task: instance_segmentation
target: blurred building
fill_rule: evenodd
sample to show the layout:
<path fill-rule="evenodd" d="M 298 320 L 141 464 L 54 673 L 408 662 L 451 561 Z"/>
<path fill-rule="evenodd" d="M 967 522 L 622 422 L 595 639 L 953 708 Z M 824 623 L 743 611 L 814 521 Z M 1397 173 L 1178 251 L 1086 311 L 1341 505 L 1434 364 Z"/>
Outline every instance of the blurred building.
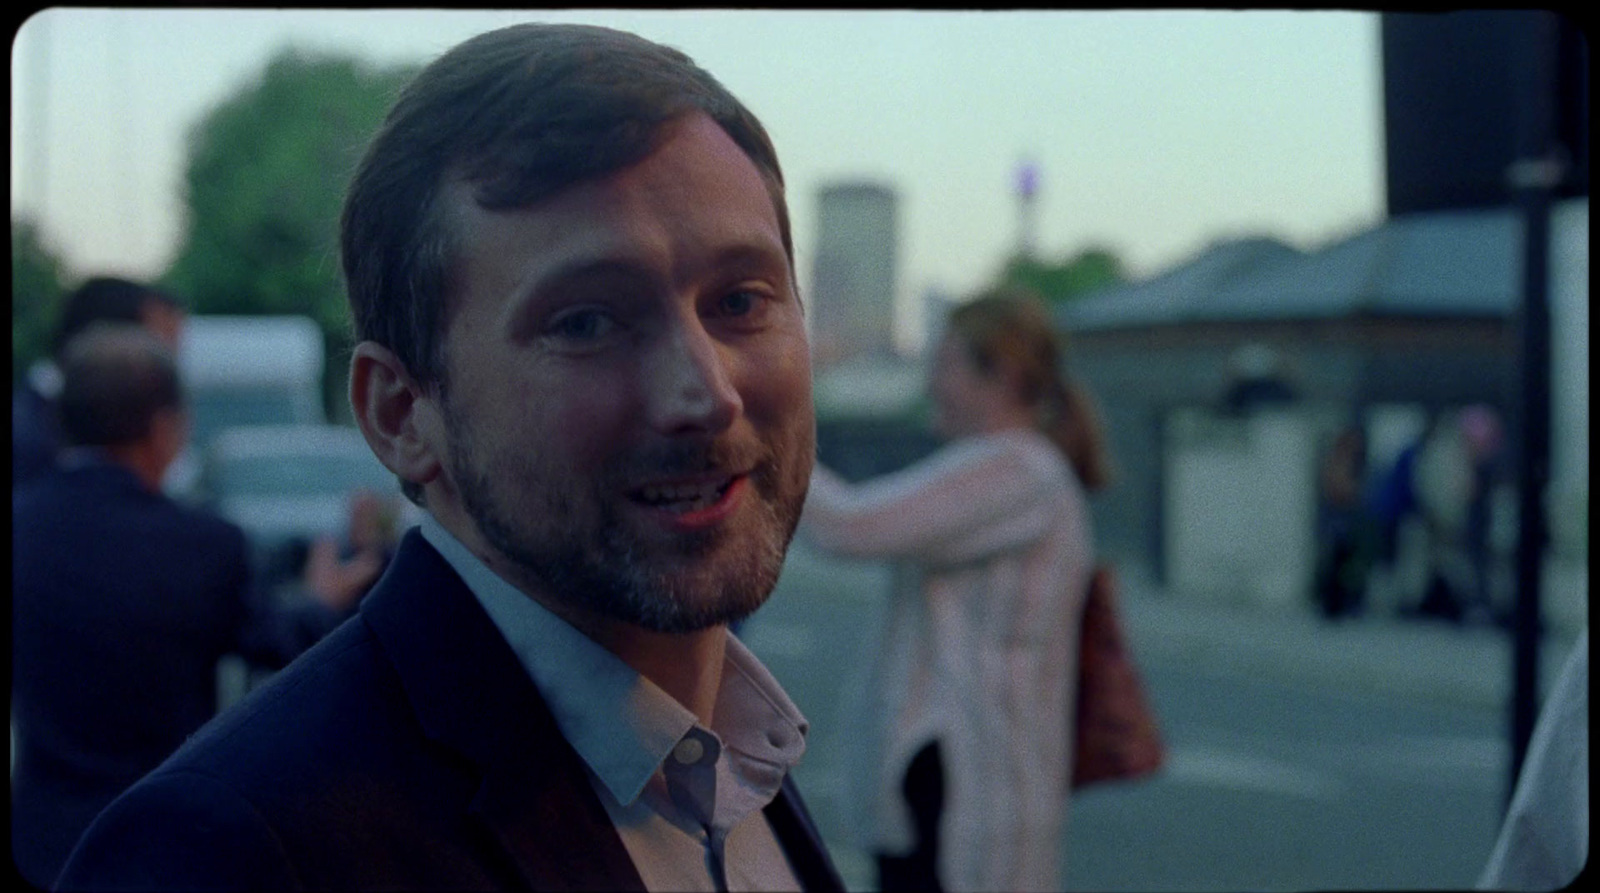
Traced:
<path fill-rule="evenodd" d="M 898 253 L 897 195 L 892 188 L 872 182 L 845 182 L 826 186 L 819 191 L 817 233 L 811 295 L 814 364 L 821 370 L 841 362 L 870 358 L 887 359 L 894 356 L 894 332 Z"/>
<path fill-rule="evenodd" d="M 1169 584 L 1305 605 L 1314 545 L 1317 460 L 1340 429 L 1357 424 L 1368 434 L 1371 468 L 1381 468 L 1431 420 L 1468 405 L 1485 404 L 1511 423 L 1520 397 L 1520 330 L 1529 225 L 1511 176 L 1514 164 L 1553 153 L 1564 165 L 1551 190 L 1549 290 L 1552 316 L 1551 532 L 1556 561 L 1583 568 L 1587 537 L 1588 63 L 1584 35 L 1570 20 L 1548 11 L 1475 11 L 1381 15 L 1388 220 L 1308 253 L 1267 237 L 1222 243 L 1153 278 L 1104 290 L 1063 308 L 1058 321 L 1072 335 L 1072 363 L 1100 398 L 1120 477 L 1096 502 L 1097 537 L 1110 558 L 1147 569 Z M 1546 600 L 1554 622 L 1570 622 L 1584 614 L 1582 595 L 1570 603 Z"/>
<path fill-rule="evenodd" d="M 1094 505 L 1101 548 L 1115 559 L 1147 568 L 1170 584 L 1185 574 L 1183 550 L 1192 550 L 1195 531 L 1209 529 L 1230 548 L 1255 548 L 1265 565 L 1308 572 L 1316 456 L 1341 428 L 1352 423 L 1366 425 L 1382 462 L 1426 419 L 1463 406 L 1483 403 L 1511 420 L 1518 392 L 1518 315 L 1521 302 L 1524 222 L 1517 208 L 1406 214 L 1309 253 L 1266 237 L 1223 243 L 1156 277 L 1100 291 L 1061 308 L 1057 321 L 1072 337 L 1071 364 L 1099 397 L 1118 471 L 1116 486 Z M 1557 205 L 1552 216 L 1552 300 L 1556 332 L 1581 330 L 1581 342 L 1558 338 L 1554 422 L 1559 433 L 1552 466 L 1579 514 L 1587 498 L 1587 402 L 1588 200 L 1573 198 Z M 1270 424 L 1274 471 L 1241 471 L 1240 486 L 1211 495 L 1215 507 L 1238 503 L 1242 519 L 1260 530 L 1231 530 L 1224 508 L 1187 516 L 1204 486 L 1223 487 L 1215 461 L 1202 472 L 1197 457 L 1239 455 Z M 1274 399 L 1255 407 L 1230 406 L 1229 398 L 1245 380 L 1272 383 Z M 1242 568 L 1220 561 L 1215 571 L 1237 581 Z M 1275 580 L 1279 595 L 1307 580 Z M 1287 539 L 1270 549 L 1258 548 L 1268 536 Z M 1259 420 L 1289 413 L 1293 425 Z M 1260 506 L 1246 498 L 1260 489 Z"/>
<path fill-rule="evenodd" d="M 919 311 L 922 317 L 922 338 L 921 345 L 924 351 L 931 351 L 943 334 L 948 316 L 955 306 L 960 302 L 961 298 L 940 286 L 931 286 L 924 290 L 921 305 Z"/>

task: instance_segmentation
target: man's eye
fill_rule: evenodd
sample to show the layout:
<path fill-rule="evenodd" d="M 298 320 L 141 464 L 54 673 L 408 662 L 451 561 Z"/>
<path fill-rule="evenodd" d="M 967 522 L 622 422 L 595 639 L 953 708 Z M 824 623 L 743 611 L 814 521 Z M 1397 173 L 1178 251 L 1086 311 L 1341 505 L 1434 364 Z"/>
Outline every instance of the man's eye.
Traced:
<path fill-rule="evenodd" d="M 547 331 L 552 336 L 572 341 L 593 341 L 605 337 L 616 329 L 617 323 L 611 315 L 601 310 L 577 310 L 562 315 L 551 323 Z"/>
<path fill-rule="evenodd" d="M 719 310 L 722 315 L 733 317 L 747 317 L 761 310 L 761 302 L 765 299 L 761 295 L 749 290 L 738 290 L 729 293 L 719 301 Z"/>

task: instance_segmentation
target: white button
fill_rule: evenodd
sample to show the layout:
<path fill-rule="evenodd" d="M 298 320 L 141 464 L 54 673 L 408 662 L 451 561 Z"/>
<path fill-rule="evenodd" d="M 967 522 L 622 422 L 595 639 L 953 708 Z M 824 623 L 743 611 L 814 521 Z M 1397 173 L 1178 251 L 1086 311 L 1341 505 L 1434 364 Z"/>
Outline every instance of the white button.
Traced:
<path fill-rule="evenodd" d="M 704 746 L 697 738 L 687 737 L 678 743 L 673 751 L 673 757 L 680 763 L 688 765 L 698 762 L 704 754 Z"/>

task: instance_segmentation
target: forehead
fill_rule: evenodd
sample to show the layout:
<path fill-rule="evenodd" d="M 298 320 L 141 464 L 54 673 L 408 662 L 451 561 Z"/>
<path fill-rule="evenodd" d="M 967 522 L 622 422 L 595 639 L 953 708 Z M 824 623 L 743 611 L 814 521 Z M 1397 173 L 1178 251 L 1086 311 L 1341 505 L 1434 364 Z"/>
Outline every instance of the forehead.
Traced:
<path fill-rule="evenodd" d="M 767 179 L 745 153 L 710 117 L 698 112 L 671 123 L 658 148 L 642 161 L 598 179 L 580 182 L 527 206 L 503 211 L 485 209 L 473 197 L 471 184 L 458 179 L 448 182 L 442 192 L 444 212 L 456 246 L 452 293 L 485 283 L 472 281 L 490 269 L 520 264 L 519 274 L 530 276 L 548 268 L 591 260 L 670 257 L 676 262 L 691 262 L 700 250 L 723 246 L 772 250 L 788 262 L 777 205 Z"/>

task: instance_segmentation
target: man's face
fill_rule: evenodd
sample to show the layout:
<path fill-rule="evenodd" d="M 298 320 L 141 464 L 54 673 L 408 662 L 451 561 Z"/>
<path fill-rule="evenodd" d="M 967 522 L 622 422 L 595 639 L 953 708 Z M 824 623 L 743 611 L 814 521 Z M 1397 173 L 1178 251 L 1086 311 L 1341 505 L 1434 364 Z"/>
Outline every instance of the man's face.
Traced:
<path fill-rule="evenodd" d="M 462 250 L 455 272 L 445 349 L 447 383 L 440 396 L 448 444 L 443 459 L 446 481 L 427 495 L 435 514 L 471 519 L 464 540 L 498 572 L 559 611 L 567 607 L 661 632 L 688 632 L 743 617 L 763 603 L 775 583 L 804 499 L 815 450 L 809 357 L 802 313 L 772 200 L 755 166 L 711 119 L 696 115 L 680 121 L 661 148 L 643 162 L 600 181 L 576 185 L 527 209 L 485 212 L 458 183 L 445 193 Z"/>

